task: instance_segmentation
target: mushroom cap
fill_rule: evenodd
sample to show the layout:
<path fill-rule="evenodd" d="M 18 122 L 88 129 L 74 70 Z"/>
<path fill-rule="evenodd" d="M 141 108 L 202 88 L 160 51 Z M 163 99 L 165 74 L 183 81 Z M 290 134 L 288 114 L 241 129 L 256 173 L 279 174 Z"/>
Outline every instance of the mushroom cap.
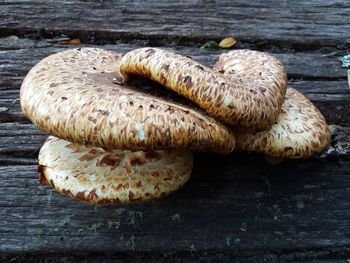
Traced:
<path fill-rule="evenodd" d="M 175 149 L 143 151 L 115 150 L 107 151 L 101 148 L 79 145 L 51 136 L 50 136 L 41 148 L 39 155 L 39 170 L 41 173 L 41 182 L 49 183 L 59 192 L 80 200 L 95 204 L 102 203 L 118 203 L 123 204 L 147 201 L 163 197 L 177 190 L 186 183 L 190 177 L 193 163 L 192 154 L 190 151 Z"/>
<path fill-rule="evenodd" d="M 154 48 L 141 48 L 126 53 L 122 58 L 120 64 L 121 74 L 127 79 L 128 75 L 138 74 L 149 78 L 180 94 L 189 99 L 215 117 L 228 124 L 254 129 L 268 129 L 275 121 L 280 111 L 287 86 L 287 74 L 281 62 L 271 55 L 256 51 L 244 50 L 234 53 L 230 52 L 222 55 L 213 70 L 187 57 L 163 50 Z M 250 82 L 241 81 L 241 74 L 221 74 L 226 72 L 226 66 L 233 68 L 238 67 L 250 77 Z"/>
<path fill-rule="evenodd" d="M 244 99 L 249 102 L 249 109 L 245 108 L 246 111 L 254 112 L 255 120 L 263 123 L 258 128 L 261 130 L 266 130 L 276 121 L 280 112 L 287 88 L 288 80 L 286 71 L 281 61 L 275 57 L 268 53 L 251 50 L 244 49 L 240 50 L 234 50 L 220 55 L 219 59 L 213 67 L 213 70 L 222 74 L 229 76 L 239 82 L 245 89 Z"/>
<path fill-rule="evenodd" d="M 276 123 L 272 126 L 270 130 L 258 132 L 240 131 L 235 131 L 236 143 L 236 148 L 242 150 L 260 152 L 272 157 L 295 158 L 306 158 L 318 153 L 324 151 L 329 144 L 331 139 L 329 128 L 323 116 L 315 106 L 302 94 L 296 90 L 289 87 L 287 91 L 284 103 L 283 103 L 281 112 Z"/>
<path fill-rule="evenodd" d="M 124 84 L 119 71 L 120 54 L 114 52 L 96 48 L 78 48 L 57 53 L 45 58 L 32 68 L 22 83 L 21 92 L 21 104 L 23 112 L 33 123 L 46 132 L 60 138 L 80 144 L 86 144 L 109 149 L 119 149 L 142 150 L 170 148 L 188 148 L 194 150 L 214 151 L 220 153 L 230 153 L 234 147 L 234 138 L 231 130 L 216 120 L 199 111 L 177 103 L 170 102 Z"/>

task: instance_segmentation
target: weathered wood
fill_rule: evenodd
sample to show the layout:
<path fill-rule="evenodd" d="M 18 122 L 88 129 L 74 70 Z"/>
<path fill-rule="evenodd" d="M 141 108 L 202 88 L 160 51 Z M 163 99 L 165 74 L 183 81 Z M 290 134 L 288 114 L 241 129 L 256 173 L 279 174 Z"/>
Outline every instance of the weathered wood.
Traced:
<path fill-rule="evenodd" d="M 40 148 L 43 143 L 47 137 L 47 135 L 43 134 L 38 128 L 31 124 L 24 124 L 9 123 L 5 124 L 0 124 L 0 165 L 23 164 L 37 164 L 37 156 Z"/>
<path fill-rule="evenodd" d="M 0 35 L 17 34 L 21 35 L 28 34 L 47 37 L 54 35 L 65 34 L 80 37 L 85 42 L 113 42 L 118 40 L 129 41 L 135 39 L 143 39 L 151 45 L 175 42 L 180 43 L 196 42 L 211 39 L 220 39 L 228 35 L 232 35 L 242 42 L 250 42 L 254 45 L 288 47 L 304 50 L 309 48 L 330 46 L 345 48 L 350 46 L 348 38 L 350 2 L 342 0 L 335 0 L 329 1 L 323 0 L 301 1 L 256 1 L 252 2 L 244 1 L 195 1 L 191 0 L 181 1 L 138 1 L 134 2 L 126 1 L 81 1 L 77 0 L 69 1 L 0 1 Z"/>
<path fill-rule="evenodd" d="M 74 48 L 74 46 L 60 45 L 53 43 L 48 40 L 44 41 L 34 41 L 26 39 L 14 40 L 0 39 L 0 62 L 2 66 L 1 77 L 0 87 L 3 87 L 5 82 L 10 82 L 9 79 L 18 83 L 22 82 L 20 76 L 24 76 L 31 67 L 41 59 L 51 54 L 70 48 Z M 263 50 L 273 54 L 280 58 L 285 65 L 290 79 L 327 80 L 333 80 L 346 79 L 346 69 L 341 68 L 340 58 L 344 52 L 333 50 L 328 52 L 319 50 L 304 52 L 291 52 L 275 51 L 268 48 Z M 208 66 L 213 66 L 218 59 L 219 55 L 228 51 L 223 49 L 202 49 L 197 47 L 176 46 L 172 47 L 162 47 L 177 52 L 181 54 L 191 56 L 196 60 Z M 139 47 L 143 47 L 146 45 L 134 44 L 117 44 L 115 45 L 103 45 L 98 47 L 112 50 L 123 53 Z"/>
<path fill-rule="evenodd" d="M 324 263 L 344 263 L 343 256 L 342 258 L 334 259 L 335 250 L 330 251 L 313 251 L 311 256 L 307 256 L 304 251 L 295 251 L 290 254 L 278 254 L 270 253 L 256 256 L 252 256 L 245 258 L 241 258 L 226 254 L 222 252 L 215 254 L 210 254 L 206 253 L 198 257 L 194 256 L 174 255 L 174 256 L 159 254 L 155 252 L 149 253 L 144 253 L 140 254 L 135 252 L 131 254 L 113 254 L 82 253 L 68 254 L 61 255 L 52 253 L 43 255 L 43 254 L 16 255 L 5 257 L 6 262 L 39 262 L 43 263 L 62 262 L 75 262 L 82 263 L 86 262 L 86 258 L 90 262 L 120 263 L 125 262 L 160 262 L 164 263 L 173 262 L 184 262 L 188 263 L 205 262 L 234 262 L 238 263 L 249 262 L 261 262 L 261 261 L 274 263 L 277 262 L 302 262 L 309 263 L 313 262 Z M 343 251 L 347 249 L 342 249 L 337 251 Z M 340 252 L 344 255 L 347 253 Z"/>
<path fill-rule="evenodd" d="M 237 262 L 345 262 L 350 256 L 350 202 L 348 197 L 350 181 L 350 108 L 350 97 L 347 86 L 345 69 L 340 68 L 339 59 L 350 46 L 348 35 L 350 28 L 350 2 L 338 0 L 287 1 L 199 1 L 79 1 L 18 1 L 0 1 L 0 37 L 14 34 L 20 36 L 19 40 L 0 39 L 0 262 L 69 262 L 73 261 L 114 262 L 170 262 L 212 262 L 216 261 Z M 211 67 L 224 50 L 198 48 L 206 41 L 212 39 L 218 40 L 231 34 L 239 40 L 235 48 L 252 48 L 273 53 L 284 62 L 289 74 L 290 85 L 301 91 L 313 101 L 331 123 L 346 126 L 336 129 L 332 137 L 332 145 L 324 156 L 306 160 L 290 160 L 275 166 L 267 164 L 261 155 L 236 153 L 225 157 L 211 154 L 196 154 L 193 177 L 181 191 L 163 200 L 129 206 L 89 206 L 70 199 L 57 193 L 49 187 L 39 185 L 36 169 L 38 150 L 47 136 L 27 121 L 20 112 L 19 89 L 24 76 L 33 65 L 45 56 L 72 47 L 56 44 L 61 34 L 80 38 L 84 44 L 106 44 L 97 46 L 123 52 L 142 46 L 161 46 L 192 57 Z"/>
<path fill-rule="evenodd" d="M 39 186 L 36 166 L 14 166 L 0 167 L 0 222 L 0 249 L 1 253 L 54 251 L 58 253 L 98 252 L 111 253 L 121 252 L 126 253 L 153 253 L 171 256 L 180 255 L 187 257 L 222 253 L 226 257 L 235 255 L 244 258 L 263 256 L 273 250 L 277 259 L 306 249 L 310 252 L 306 257 L 312 257 L 312 252 L 326 251 L 331 254 L 332 250 L 345 249 L 350 245 L 348 234 L 350 230 L 350 203 L 347 197 L 349 189 L 349 161 L 340 159 L 336 161 L 326 160 L 290 161 L 273 167 L 255 156 L 220 157 L 201 155 L 196 158 L 194 175 L 184 189 L 166 199 L 149 203 L 123 207 L 113 206 L 106 207 L 85 205 L 58 194 L 46 186 Z M 304 257 L 300 254 L 296 259 Z"/>

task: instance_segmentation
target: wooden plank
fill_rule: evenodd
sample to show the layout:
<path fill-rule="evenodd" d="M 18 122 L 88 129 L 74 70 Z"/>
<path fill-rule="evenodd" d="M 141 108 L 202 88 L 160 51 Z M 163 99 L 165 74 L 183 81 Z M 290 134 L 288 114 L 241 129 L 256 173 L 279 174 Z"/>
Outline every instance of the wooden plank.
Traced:
<path fill-rule="evenodd" d="M 220 39 L 228 35 L 233 35 L 241 42 L 250 43 L 255 46 L 275 46 L 303 50 L 318 47 L 329 47 L 348 48 L 350 44 L 348 37 L 350 2 L 342 0 L 335 0 L 329 1 L 323 0 L 301 1 L 256 1 L 252 2 L 244 1 L 197 1 L 190 0 L 161 2 L 153 0 L 132 2 L 128 1 L 81 1 L 77 0 L 67 1 L 22 1 L 9 0 L 0 2 L 0 31 L 2 36 L 10 34 L 26 35 L 30 34 L 43 37 L 64 34 L 75 36 L 89 42 L 113 42 L 117 40 L 129 41 L 135 39 L 147 40 L 151 45 L 176 42 L 183 43 L 204 41 L 210 39 Z"/>
<path fill-rule="evenodd" d="M 38 128 L 31 124 L 25 124 L 7 123 L 5 124 L 0 124 L 0 165 L 23 164 L 37 164 L 37 156 L 40 148 L 43 143 L 48 136 L 41 132 Z"/>
<path fill-rule="evenodd" d="M 311 263 L 315 262 L 322 263 L 344 263 L 344 259 L 340 257 L 338 251 L 337 258 L 339 259 L 334 259 L 334 250 L 328 252 L 324 251 L 313 251 L 312 256 L 305 255 L 304 251 L 298 252 L 295 251 L 290 254 L 276 254 L 272 253 L 244 258 L 240 259 L 233 255 L 228 255 L 222 252 L 214 253 L 208 255 L 207 253 L 199 257 L 179 255 L 160 254 L 156 253 L 148 254 L 142 254 L 134 252 L 132 255 L 128 254 L 97 254 L 87 253 L 63 254 L 65 255 L 51 253 L 45 255 L 41 254 L 11 255 L 13 256 L 4 257 L 5 262 L 42 262 L 46 263 L 51 262 L 73 262 L 84 263 L 88 259 L 89 262 L 120 263 L 125 262 L 160 262 L 164 263 L 171 262 L 184 262 L 188 263 L 203 262 L 235 262 L 239 263 L 244 262 L 251 262 L 258 263 L 262 260 L 272 263 L 285 262 L 296 262 Z"/>
<path fill-rule="evenodd" d="M 0 61 L 2 68 L 0 82 L 0 88 L 4 89 L 5 83 L 12 83 L 13 81 L 17 84 L 30 68 L 40 60 L 49 55 L 70 48 L 74 48 L 74 46 L 60 45 L 53 43 L 49 40 L 39 41 L 34 41 L 26 39 L 12 40 L 0 39 Z M 292 52 L 274 51 L 268 48 L 262 50 L 271 53 L 281 59 L 288 71 L 289 79 L 328 80 L 333 80 L 346 79 L 346 69 L 342 68 L 339 60 L 344 52 L 338 51 L 324 51 Z M 219 55 L 228 51 L 221 49 L 203 49 L 196 47 L 175 46 L 163 48 L 185 55 L 190 56 L 194 59 L 208 66 L 213 66 L 218 59 Z M 103 45 L 95 46 L 116 51 L 122 53 L 145 46 L 145 44 L 117 44 L 115 45 Z M 94 45 L 84 45 L 87 46 L 92 46 Z"/>
<path fill-rule="evenodd" d="M 300 253 L 297 259 L 311 257 L 319 252 L 335 253 L 340 250 L 344 251 L 349 245 L 350 202 L 347 197 L 349 190 L 349 161 L 340 159 L 336 161 L 326 160 L 290 161 L 273 167 L 255 156 L 235 156 L 219 157 L 212 155 L 197 155 L 192 179 L 182 190 L 166 199 L 149 203 L 129 206 L 92 206 L 83 204 L 58 194 L 46 186 L 39 186 L 36 166 L 12 166 L 0 167 L 0 242 L 0 250 L 2 254 L 26 252 L 39 253 L 46 251 L 66 254 L 83 252 L 98 253 L 156 253 L 170 256 L 179 255 L 197 259 L 206 254 L 210 255 L 223 253 L 227 256 L 245 258 L 266 256 L 270 253 L 282 258 L 287 255 Z"/>

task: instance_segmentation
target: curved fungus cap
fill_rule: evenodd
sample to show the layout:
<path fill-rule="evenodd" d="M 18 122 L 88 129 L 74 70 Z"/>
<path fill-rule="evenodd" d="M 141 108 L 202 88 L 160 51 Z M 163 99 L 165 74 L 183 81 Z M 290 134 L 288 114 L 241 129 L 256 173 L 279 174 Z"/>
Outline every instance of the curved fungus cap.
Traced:
<path fill-rule="evenodd" d="M 41 149 L 39 155 L 39 169 L 41 173 L 41 182 L 51 184 L 58 192 L 86 202 L 97 204 L 108 203 L 116 203 L 123 204 L 147 201 L 163 197 L 177 190 L 186 183 L 190 177 L 193 161 L 191 152 L 184 150 L 167 150 L 145 151 L 114 150 L 106 151 L 101 148 L 78 145 L 72 143 L 61 139 L 50 136 Z"/>
<path fill-rule="evenodd" d="M 235 129 L 236 148 L 242 150 L 260 152 L 272 157 L 289 158 L 305 158 L 321 152 L 330 144 L 330 133 L 326 122 L 323 116 L 319 111 L 304 95 L 292 88 L 288 88 L 278 118 L 270 130 L 262 131 L 251 131 L 243 129 Z M 264 86 L 265 80 L 276 81 L 270 71 L 276 71 L 276 69 L 266 66 L 263 59 L 257 60 L 258 57 L 263 58 L 264 54 L 260 52 L 245 50 L 238 50 L 222 54 L 218 63 L 214 66 L 214 70 L 223 72 L 223 74 L 232 75 L 236 78 L 238 78 L 244 83 L 250 83 L 254 84 L 253 88 L 257 90 Z"/>
<path fill-rule="evenodd" d="M 239 131 L 235 132 L 236 144 L 236 148 L 242 150 L 260 152 L 272 157 L 295 158 L 305 158 L 310 157 L 315 154 L 323 152 L 330 143 L 331 137 L 327 124 L 323 116 L 319 111 L 303 94 L 292 88 L 288 88 L 281 112 L 276 123 L 267 131 L 255 132 Z"/>
<path fill-rule="evenodd" d="M 119 71 L 120 54 L 114 52 L 96 48 L 78 48 L 57 53 L 45 58 L 32 68 L 22 83 L 21 92 L 21 105 L 24 113 L 36 126 L 57 137 L 81 144 L 86 144 L 109 149 L 119 149 L 142 150 L 170 148 L 186 148 L 194 150 L 206 150 L 225 154 L 231 152 L 234 147 L 234 139 L 232 131 L 214 119 L 201 112 L 179 104 L 170 102 L 125 85 Z"/>
<path fill-rule="evenodd" d="M 126 53 L 121 59 L 120 66 L 121 74 L 127 79 L 129 75 L 136 74 L 144 76 L 160 83 L 166 87 L 180 94 L 194 102 L 213 116 L 231 125 L 238 125 L 245 128 L 264 129 L 270 128 L 277 118 L 284 98 L 287 86 L 287 77 L 286 72 L 281 62 L 272 56 L 261 52 L 242 50 L 240 55 L 236 54 L 231 59 L 231 53 L 223 54 L 214 68 L 216 72 L 209 68 L 196 62 L 190 58 L 155 48 L 141 48 Z M 247 70 L 247 74 L 251 75 L 251 82 L 242 82 L 239 76 L 221 74 L 226 72 L 225 65 L 226 61 L 236 59 L 237 63 L 244 61 L 246 53 L 249 53 L 251 60 L 239 65 Z M 253 67 L 248 66 L 253 63 Z"/>

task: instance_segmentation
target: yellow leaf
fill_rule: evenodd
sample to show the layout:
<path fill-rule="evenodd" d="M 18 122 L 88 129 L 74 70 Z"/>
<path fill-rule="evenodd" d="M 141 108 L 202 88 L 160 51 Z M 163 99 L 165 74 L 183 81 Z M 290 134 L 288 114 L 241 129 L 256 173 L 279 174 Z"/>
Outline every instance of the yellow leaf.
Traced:
<path fill-rule="evenodd" d="M 229 48 L 236 44 L 236 40 L 232 37 L 230 37 L 222 39 L 220 43 L 219 44 L 220 47 L 223 48 Z"/>
<path fill-rule="evenodd" d="M 80 39 L 78 38 L 71 38 L 73 39 L 59 41 L 58 44 L 74 45 L 80 45 L 81 43 Z"/>

